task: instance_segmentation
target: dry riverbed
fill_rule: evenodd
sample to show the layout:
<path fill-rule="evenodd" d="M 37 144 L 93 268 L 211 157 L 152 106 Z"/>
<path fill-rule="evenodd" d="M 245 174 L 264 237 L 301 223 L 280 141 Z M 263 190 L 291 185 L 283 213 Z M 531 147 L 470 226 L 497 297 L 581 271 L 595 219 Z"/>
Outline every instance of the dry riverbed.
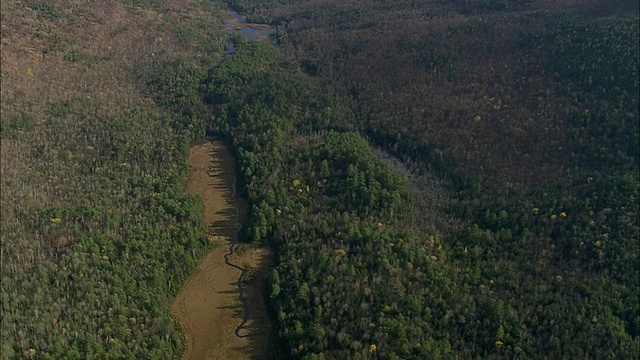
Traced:
<path fill-rule="evenodd" d="M 236 328 L 242 321 L 245 312 L 239 297 L 240 292 L 237 281 L 242 272 L 225 264 L 224 257 L 229 251 L 232 239 L 239 223 L 243 223 L 247 205 L 237 195 L 229 199 L 232 194 L 235 170 L 235 161 L 222 141 L 208 141 L 193 147 L 190 151 L 188 162 L 191 168 L 187 191 L 202 197 L 204 204 L 204 218 L 209 228 L 209 237 L 216 247 L 203 258 L 195 272 L 187 282 L 172 304 L 172 313 L 184 330 L 188 348 L 184 360 L 222 359 L 226 360 L 243 359 L 259 359 L 263 355 L 265 344 L 265 336 L 236 337 L 235 332 Z M 250 268 L 254 279 L 244 287 L 244 297 L 247 303 L 249 315 L 247 321 L 239 335 L 260 334 L 270 335 L 271 326 L 266 311 L 264 285 L 272 268 L 273 258 L 272 254 L 268 249 L 248 246 L 242 246 L 242 251 L 236 252 L 229 258 L 230 262 L 246 269 Z"/>

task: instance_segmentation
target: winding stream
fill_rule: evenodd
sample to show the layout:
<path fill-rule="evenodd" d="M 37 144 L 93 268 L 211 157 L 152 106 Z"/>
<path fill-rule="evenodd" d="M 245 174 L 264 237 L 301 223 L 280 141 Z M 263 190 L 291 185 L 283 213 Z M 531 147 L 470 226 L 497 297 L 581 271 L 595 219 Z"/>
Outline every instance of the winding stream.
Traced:
<path fill-rule="evenodd" d="M 224 360 L 269 359 L 271 325 L 264 296 L 264 285 L 270 273 L 273 257 L 268 248 L 252 246 L 240 249 L 239 238 L 245 213 L 245 202 L 237 195 L 236 162 L 223 141 L 207 141 L 190 148 L 188 164 L 191 168 L 186 192 L 203 198 L 203 216 L 209 230 L 209 239 L 215 247 L 202 258 L 197 268 L 176 297 L 171 306 L 171 312 L 183 330 L 187 341 L 187 350 L 184 355 L 183 360 Z M 250 283 L 245 282 L 250 271 L 253 277 Z"/>
<path fill-rule="evenodd" d="M 242 305 L 242 311 L 243 313 L 241 323 L 235 328 L 234 335 L 240 338 L 254 337 L 258 337 L 262 339 L 264 344 L 260 357 L 262 360 L 266 359 L 270 339 L 268 334 L 262 332 L 258 332 L 251 334 L 241 334 L 240 332 L 244 329 L 249 317 L 249 309 L 244 294 L 244 288 L 243 283 L 246 273 L 245 269 L 233 263 L 229 259 L 234 253 L 239 242 L 239 234 L 242 228 L 242 224 L 239 222 L 240 210 L 232 201 L 236 194 L 236 188 L 237 178 L 233 175 L 227 173 L 223 174 L 232 177 L 232 191 L 230 195 L 227 199 L 227 203 L 234 209 L 235 213 L 234 221 L 237 227 L 234 233 L 229 246 L 228 251 L 224 256 L 224 260 L 225 264 L 240 271 L 240 275 L 237 280 L 237 285 L 239 292 L 238 298 Z M 209 173 L 208 171 L 208 176 L 213 176 Z"/>
<path fill-rule="evenodd" d="M 261 354 L 260 359 L 266 359 L 269 345 L 269 334 L 262 332 L 258 332 L 247 334 L 240 334 L 246 327 L 249 317 L 249 308 L 244 294 L 245 290 L 243 284 L 246 274 L 246 270 L 230 261 L 231 256 L 233 255 L 239 242 L 239 235 L 243 225 L 239 222 L 240 210 L 232 201 L 236 194 L 236 184 L 237 180 L 235 176 L 226 172 L 225 175 L 230 176 L 232 180 L 232 192 L 226 201 L 235 210 L 235 220 L 236 228 L 227 252 L 224 257 L 225 264 L 240 271 L 240 275 L 237 280 L 237 285 L 239 292 L 238 298 L 242 305 L 242 319 L 240 323 L 236 328 L 234 332 L 235 336 L 241 338 L 254 337 L 262 339 L 264 345 Z M 250 41 L 269 41 L 275 44 L 276 34 L 275 27 L 269 25 L 248 23 L 245 15 L 228 8 L 226 16 L 225 30 L 227 34 L 238 33 L 242 34 Z M 235 51 L 235 44 L 230 40 L 224 56 L 232 55 Z M 208 176 L 213 176 L 209 171 Z"/>
<path fill-rule="evenodd" d="M 219 244 L 203 258 L 194 273 L 183 287 L 172 305 L 172 313 L 183 329 L 187 340 L 187 350 L 182 360 L 199 360 L 210 359 L 231 360 L 253 358 L 264 360 L 269 359 L 270 333 L 271 328 L 264 297 L 264 283 L 269 275 L 271 252 L 264 248 L 250 248 L 239 254 L 238 249 L 240 233 L 242 229 L 241 219 L 244 213 L 238 206 L 244 204 L 237 196 L 237 180 L 234 175 L 236 163 L 224 143 L 220 141 L 208 141 L 190 148 L 189 163 L 192 170 L 187 188 L 188 192 L 202 197 L 204 204 L 203 217 L 210 230 L 209 237 L 213 244 Z M 276 32 L 274 26 L 247 23 L 245 15 L 228 9 L 224 28 L 229 36 L 229 44 L 224 56 L 231 56 L 236 50 L 230 35 L 236 32 L 244 35 L 248 41 L 269 41 L 275 44 Z M 246 285 L 247 269 L 238 263 L 249 265 L 256 276 L 252 283 Z M 230 184 L 222 179 L 231 179 Z M 223 195 L 229 190 L 228 197 Z"/>

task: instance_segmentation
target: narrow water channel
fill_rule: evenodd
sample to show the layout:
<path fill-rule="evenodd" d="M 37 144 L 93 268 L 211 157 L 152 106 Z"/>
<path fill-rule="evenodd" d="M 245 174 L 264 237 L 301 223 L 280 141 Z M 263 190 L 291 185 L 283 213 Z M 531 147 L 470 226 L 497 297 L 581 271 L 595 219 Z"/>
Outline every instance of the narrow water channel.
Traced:
<path fill-rule="evenodd" d="M 202 198 L 204 205 L 204 219 L 209 229 L 209 238 L 216 247 L 205 256 L 172 304 L 171 311 L 184 331 L 188 347 L 184 360 L 228 359 L 267 359 L 271 325 L 267 314 L 264 296 L 264 285 L 272 266 L 272 255 L 266 248 L 244 247 L 239 253 L 237 238 L 247 207 L 235 192 L 235 161 L 222 141 L 208 141 L 193 147 L 190 151 L 188 162 L 191 170 L 187 191 Z M 254 280 L 247 284 L 243 281 L 247 270 L 251 270 Z"/>

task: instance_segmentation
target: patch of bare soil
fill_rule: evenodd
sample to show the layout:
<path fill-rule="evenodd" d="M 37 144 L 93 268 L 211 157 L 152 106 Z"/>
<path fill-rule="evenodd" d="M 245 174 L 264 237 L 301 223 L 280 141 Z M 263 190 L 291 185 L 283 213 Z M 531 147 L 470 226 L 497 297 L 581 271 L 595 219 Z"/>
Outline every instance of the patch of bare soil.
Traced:
<path fill-rule="evenodd" d="M 188 160 L 191 170 L 187 191 L 202 197 L 204 204 L 204 218 L 209 227 L 209 238 L 215 245 L 214 249 L 204 257 L 196 270 L 173 302 L 171 311 L 184 330 L 188 348 L 184 360 L 225 359 L 262 359 L 267 352 L 265 348 L 271 327 L 267 314 L 264 296 L 264 284 L 272 268 L 273 254 L 266 248 L 242 246 L 242 252 L 235 251 L 229 258 L 230 262 L 243 268 L 252 280 L 243 286 L 248 313 L 247 321 L 239 332 L 241 338 L 235 335 L 236 328 L 241 324 L 245 316 L 245 310 L 240 299 L 240 289 L 237 282 L 242 272 L 224 263 L 224 258 L 229 252 L 232 239 L 238 228 L 238 223 L 243 223 L 246 206 L 237 196 L 233 196 L 235 167 L 234 160 L 222 141 L 209 141 L 192 147 Z"/>

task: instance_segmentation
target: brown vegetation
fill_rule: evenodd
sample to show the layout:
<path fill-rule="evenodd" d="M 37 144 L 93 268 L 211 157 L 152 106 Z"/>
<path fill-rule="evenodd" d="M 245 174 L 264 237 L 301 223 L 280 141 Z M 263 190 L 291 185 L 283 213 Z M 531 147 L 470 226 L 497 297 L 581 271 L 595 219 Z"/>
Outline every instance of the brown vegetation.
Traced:
<path fill-rule="evenodd" d="M 224 257 L 229 250 L 231 239 L 237 227 L 236 216 L 233 206 L 241 208 L 239 221 L 243 222 L 246 207 L 236 195 L 228 202 L 232 189 L 232 176 L 235 167 L 234 160 L 222 142 L 216 141 L 197 145 L 191 149 L 188 162 L 192 170 L 187 187 L 189 193 L 202 197 L 204 205 L 203 213 L 205 222 L 209 227 L 209 238 L 216 247 L 203 258 L 195 272 L 177 296 L 172 305 L 172 312 L 185 331 L 188 347 L 184 359 L 202 360 L 207 359 L 236 359 L 259 358 L 264 346 L 260 338 L 238 337 L 233 333 L 243 318 L 243 309 L 239 299 L 239 290 L 236 282 L 241 272 L 225 264 Z M 244 295 L 249 305 L 249 321 L 244 332 L 269 334 L 270 330 L 262 288 L 273 262 L 272 255 L 266 248 L 251 247 L 240 253 L 235 253 L 229 261 L 246 269 L 253 269 L 250 284 Z"/>

